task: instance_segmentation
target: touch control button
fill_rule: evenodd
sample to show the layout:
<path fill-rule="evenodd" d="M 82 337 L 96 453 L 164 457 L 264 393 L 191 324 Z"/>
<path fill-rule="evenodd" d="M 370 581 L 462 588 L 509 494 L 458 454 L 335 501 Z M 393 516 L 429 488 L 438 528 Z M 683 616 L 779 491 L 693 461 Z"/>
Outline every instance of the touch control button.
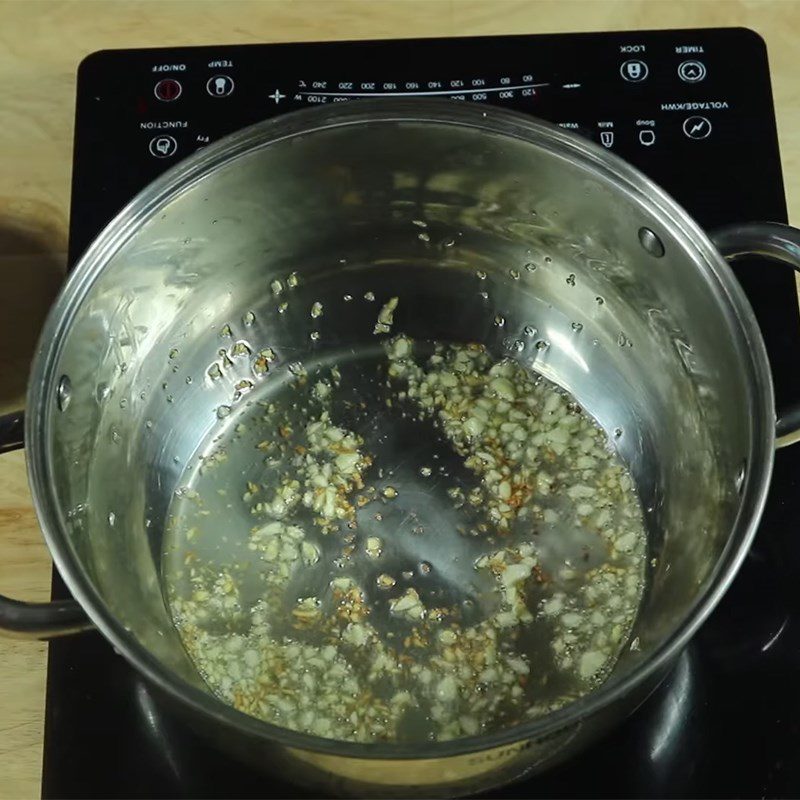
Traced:
<path fill-rule="evenodd" d="M 639 142 L 644 146 L 650 146 L 654 144 L 656 139 L 656 135 L 654 130 L 647 128 L 639 130 Z"/>
<path fill-rule="evenodd" d="M 182 87 L 179 81 L 172 78 L 167 78 L 159 81 L 155 84 L 154 91 L 154 95 L 159 101 L 170 102 L 178 99 L 182 93 Z"/>
<path fill-rule="evenodd" d="M 644 61 L 637 59 L 631 59 L 622 63 L 620 70 L 621 75 L 626 81 L 633 82 L 640 82 L 645 80 L 650 72 L 647 65 Z"/>
<path fill-rule="evenodd" d="M 702 62 L 695 60 L 688 60 L 681 63 L 678 68 L 678 75 L 684 82 L 693 83 L 701 81 L 706 77 L 707 73 L 706 67 Z"/>
<path fill-rule="evenodd" d="M 692 116 L 685 119 L 683 123 L 683 131 L 686 136 L 692 139 L 705 139 L 710 135 L 712 128 L 711 122 L 706 117 L 700 116 Z"/>
<path fill-rule="evenodd" d="M 206 87 L 207 93 L 213 97 L 227 97 L 233 92 L 235 84 L 232 78 L 228 75 L 213 75 L 207 82 Z"/>
<path fill-rule="evenodd" d="M 167 135 L 159 135 L 151 139 L 149 143 L 149 150 L 152 155 L 158 158 L 166 158 L 176 154 L 178 147 L 177 142 L 174 137 Z"/>

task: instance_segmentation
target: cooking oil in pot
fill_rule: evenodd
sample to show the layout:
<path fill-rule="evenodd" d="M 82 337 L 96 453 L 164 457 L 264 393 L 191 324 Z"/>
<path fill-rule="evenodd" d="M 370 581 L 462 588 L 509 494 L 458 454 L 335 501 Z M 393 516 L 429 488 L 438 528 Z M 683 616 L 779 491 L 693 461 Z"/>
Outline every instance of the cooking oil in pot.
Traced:
<path fill-rule="evenodd" d="M 196 667 L 214 694 L 242 711 L 287 728 L 340 740 L 420 742 L 480 734 L 545 714 L 589 692 L 607 678 L 630 634 L 644 587 L 646 539 L 641 507 L 632 481 L 603 430 L 566 392 L 513 359 L 494 359 L 482 345 L 415 341 L 403 335 L 391 336 L 397 300 L 376 307 L 375 344 L 311 362 L 283 364 L 271 348 L 251 353 L 254 372 L 272 370 L 271 379 L 234 411 L 227 405 L 198 463 L 186 472 L 172 504 L 163 560 L 166 589 L 175 624 Z M 315 303 L 310 316 L 317 321 L 326 309 Z"/>

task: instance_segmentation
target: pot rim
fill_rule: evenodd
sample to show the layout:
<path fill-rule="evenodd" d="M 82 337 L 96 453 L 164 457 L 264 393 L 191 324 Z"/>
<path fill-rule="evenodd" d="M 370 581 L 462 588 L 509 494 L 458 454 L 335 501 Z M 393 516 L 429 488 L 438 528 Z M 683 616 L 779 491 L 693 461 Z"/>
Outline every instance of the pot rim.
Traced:
<path fill-rule="evenodd" d="M 436 759 L 470 753 L 525 740 L 537 741 L 576 724 L 627 694 L 670 663 L 713 610 L 732 581 L 755 534 L 764 507 L 773 466 L 775 430 L 774 393 L 765 346 L 752 309 L 733 272 L 700 227 L 666 192 L 635 168 L 606 149 L 551 124 L 520 113 L 475 104 L 433 99 L 381 99 L 339 104 L 294 112 L 252 125 L 198 151 L 149 184 L 112 219 L 77 262 L 50 311 L 42 331 L 30 373 L 25 430 L 29 482 L 38 519 L 54 561 L 69 590 L 107 640 L 154 685 L 195 712 L 249 735 L 307 751 L 352 758 L 383 759 Z M 57 366 L 62 344 L 80 305 L 109 260 L 156 210 L 228 162 L 286 139 L 349 125 L 405 123 L 456 125 L 519 139 L 563 158 L 579 160 L 583 166 L 650 209 L 699 256 L 699 267 L 721 295 L 723 309 L 739 350 L 751 395 L 752 431 L 748 464 L 739 510 L 722 555 L 681 625 L 652 653 L 626 675 L 610 680 L 573 703 L 542 717 L 493 733 L 419 745 L 344 742 L 292 731 L 249 716 L 166 670 L 109 610 L 84 573 L 67 539 L 65 520 L 57 502 L 50 466 L 49 429 L 56 406 Z"/>

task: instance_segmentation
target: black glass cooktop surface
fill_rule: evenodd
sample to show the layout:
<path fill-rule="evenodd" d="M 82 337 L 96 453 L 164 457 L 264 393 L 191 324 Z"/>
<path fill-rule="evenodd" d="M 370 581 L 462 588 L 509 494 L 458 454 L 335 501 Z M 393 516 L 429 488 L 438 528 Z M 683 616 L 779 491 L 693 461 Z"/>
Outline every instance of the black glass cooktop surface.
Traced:
<path fill-rule="evenodd" d="M 84 60 L 78 75 L 70 249 L 72 264 L 105 223 L 141 188 L 176 161 L 217 138 L 253 122 L 303 107 L 379 95 L 429 95 L 509 107 L 572 128 L 625 157 L 672 193 L 705 228 L 752 219 L 787 221 L 766 51 L 757 34 L 740 28 L 650 32 L 234 46 L 99 52 Z M 666 796 L 787 797 L 800 795 L 800 592 L 800 540 L 795 529 L 800 516 L 800 447 L 778 451 L 769 500 L 756 541 L 731 589 L 655 694 L 623 726 L 580 756 L 551 772 L 491 793 L 498 797 Z M 136 674 L 98 634 L 92 633 L 50 644 L 43 784 L 43 797 L 308 797 L 277 774 L 254 772 L 210 748 L 154 699 Z M 800 371 L 796 367 L 800 330 L 793 275 L 770 264 L 750 262 L 735 267 L 761 323 L 770 354 L 779 404 L 800 398 Z M 56 575 L 53 595 L 65 595 Z"/>

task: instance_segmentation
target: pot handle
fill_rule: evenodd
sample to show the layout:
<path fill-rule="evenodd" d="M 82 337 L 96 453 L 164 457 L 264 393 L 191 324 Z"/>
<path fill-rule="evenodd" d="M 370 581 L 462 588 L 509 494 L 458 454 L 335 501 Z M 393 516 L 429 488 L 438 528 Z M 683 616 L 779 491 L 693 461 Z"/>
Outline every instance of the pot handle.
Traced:
<path fill-rule="evenodd" d="M 0 633 L 19 637 L 44 640 L 79 632 L 92 628 L 92 624 L 79 604 L 73 599 L 52 601 L 48 603 L 28 603 L 19 601 L 0 595 Z M 24 412 L 18 412 L 0 417 L 0 453 L 21 449 L 24 445 Z"/>
<path fill-rule="evenodd" d="M 710 234 L 710 239 L 726 260 L 732 262 L 742 257 L 761 257 L 786 264 L 800 274 L 800 229 L 778 223 L 764 223 L 735 224 L 718 229 Z M 800 404 L 778 411 L 776 425 L 776 447 L 780 448 L 800 441 Z"/>

